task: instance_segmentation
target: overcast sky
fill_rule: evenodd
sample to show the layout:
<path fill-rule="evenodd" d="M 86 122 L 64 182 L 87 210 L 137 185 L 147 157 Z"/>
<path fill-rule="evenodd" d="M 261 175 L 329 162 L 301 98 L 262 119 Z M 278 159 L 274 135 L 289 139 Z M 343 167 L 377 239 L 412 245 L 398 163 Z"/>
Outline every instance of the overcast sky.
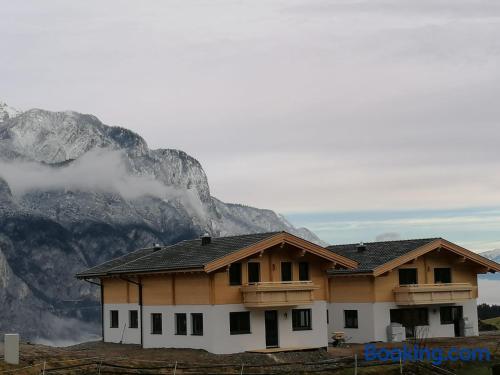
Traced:
<path fill-rule="evenodd" d="M 127 127 L 140 133 L 152 148 L 179 148 L 199 159 L 207 172 L 213 195 L 223 200 L 294 213 L 294 222 L 302 224 L 320 212 L 380 212 L 402 210 L 436 212 L 500 206 L 500 1 L 381 0 L 185 1 L 16 1 L 0 0 L 0 99 L 21 110 L 36 107 L 53 110 L 71 109 L 94 114 L 107 124 Z M 500 243 L 499 235 L 489 241 Z"/>

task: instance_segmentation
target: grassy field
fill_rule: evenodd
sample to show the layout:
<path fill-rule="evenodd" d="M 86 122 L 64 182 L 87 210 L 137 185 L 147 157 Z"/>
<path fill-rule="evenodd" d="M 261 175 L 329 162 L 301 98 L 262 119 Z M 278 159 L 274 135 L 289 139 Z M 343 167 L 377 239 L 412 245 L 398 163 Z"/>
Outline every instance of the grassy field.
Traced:
<path fill-rule="evenodd" d="M 483 320 L 483 322 L 496 326 L 499 330 L 500 328 L 500 317 L 495 317 L 497 318 L 492 318 Z"/>

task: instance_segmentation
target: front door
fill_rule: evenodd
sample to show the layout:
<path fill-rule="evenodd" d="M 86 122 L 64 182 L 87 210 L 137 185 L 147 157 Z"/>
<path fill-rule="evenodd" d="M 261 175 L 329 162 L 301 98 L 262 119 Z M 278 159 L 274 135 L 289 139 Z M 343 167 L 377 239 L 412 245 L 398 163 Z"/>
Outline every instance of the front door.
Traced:
<path fill-rule="evenodd" d="M 464 332 L 463 311 L 463 307 L 461 306 L 453 306 L 452 309 L 452 321 L 453 319 L 455 337 L 457 337 L 464 336 Z"/>
<path fill-rule="evenodd" d="M 269 348 L 278 347 L 278 315 L 277 310 L 269 310 L 265 312 L 265 323 L 266 343 L 266 347 Z"/>

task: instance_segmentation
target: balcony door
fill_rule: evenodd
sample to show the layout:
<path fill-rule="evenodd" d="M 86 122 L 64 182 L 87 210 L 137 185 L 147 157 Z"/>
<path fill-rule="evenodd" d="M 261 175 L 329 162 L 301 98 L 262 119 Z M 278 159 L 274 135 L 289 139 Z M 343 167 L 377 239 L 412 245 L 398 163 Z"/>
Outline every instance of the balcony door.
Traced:
<path fill-rule="evenodd" d="M 265 323 L 266 345 L 267 348 L 274 348 L 278 347 L 278 315 L 277 310 L 266 310 L 265 313 Z"/>

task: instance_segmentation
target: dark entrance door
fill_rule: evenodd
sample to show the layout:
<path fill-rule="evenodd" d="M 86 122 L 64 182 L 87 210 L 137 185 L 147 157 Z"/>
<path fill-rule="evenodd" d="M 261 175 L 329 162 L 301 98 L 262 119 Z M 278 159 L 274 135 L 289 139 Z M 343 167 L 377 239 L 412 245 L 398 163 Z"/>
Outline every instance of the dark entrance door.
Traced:
<path fill-rule="evenodd" d="M 455 337 L 465 336 L 464 335 L 464 330 L 463 311 L 463 307 L 461 306 L 453 306 L 452 309 L 452 318 L 453 320 Z"/>
<path fill-rule="evenodd" d="M 278 347 L 278 314 L 276 310 L 265 311 L 265 323 L 266 343 L 266 347 L 270 348 L 274 347 Z"/>

